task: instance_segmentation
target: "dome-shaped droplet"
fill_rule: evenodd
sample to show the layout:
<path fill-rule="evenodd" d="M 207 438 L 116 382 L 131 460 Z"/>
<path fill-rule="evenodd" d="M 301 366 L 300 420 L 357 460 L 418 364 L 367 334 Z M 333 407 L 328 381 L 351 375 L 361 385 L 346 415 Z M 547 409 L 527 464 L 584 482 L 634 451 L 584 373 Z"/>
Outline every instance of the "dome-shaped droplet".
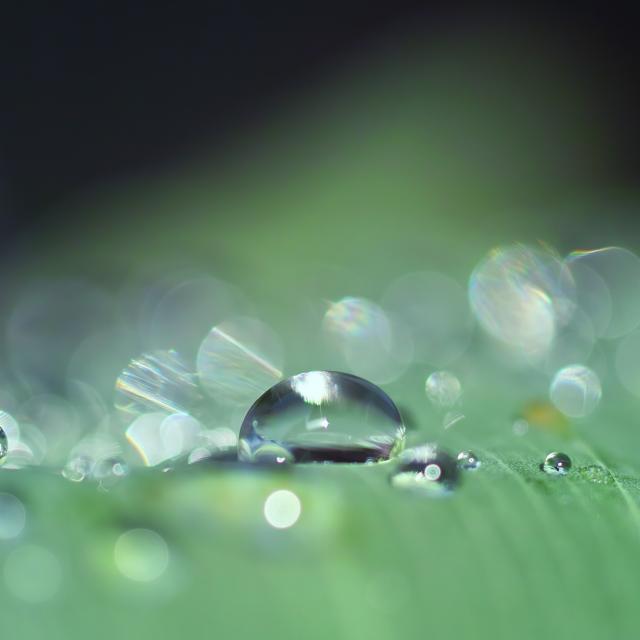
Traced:
<path fill-rule="evenodd" d="M 459 467 L 465 470 L 474 470 L 478 469 L 481 463 L 477 456 L 471 451 L 465 450 L 467 451 L 462 451 L 458 454 L 457 459 Z"/>
<path fill-rule="evenodd" d="M 554 475 L 566 475 L 571 468 L 572 464 L 568 455 L 558 452 L 553 452 L 548 454 L 540 468 L 546 473 Z"/>
<path fill-rule="evenodd" d="M 8 439 L 6 434 L 4 430 L 0 427 L 0 465 L 3 463 L 7 456 L 8 452 Z"/>
<path fill-rule="evenodd" d="M 366 380 L 350 374 L 326 371 L 312 371 L 293 376 L 274 385 L 257 400 L 247 414 L 242 424 L 238 446 L 239 458 L 246 461 L 343 462 L 364 462 L 388 459 L 403 446 L 405 430 L 399 411 L 391 399 L 379 388 Z"/>
<path fill-rule="evenodd" d="M 454 489 L 458 483 L 459 477 L 458 467 L 455 459 L 447 453 L 434 445 L 424 445 L 406 451 L 402 454 L 400 464 L 390 478 L 392 486 L 400 489 L 413 491 L 427 495 L 445 495 Z"/>

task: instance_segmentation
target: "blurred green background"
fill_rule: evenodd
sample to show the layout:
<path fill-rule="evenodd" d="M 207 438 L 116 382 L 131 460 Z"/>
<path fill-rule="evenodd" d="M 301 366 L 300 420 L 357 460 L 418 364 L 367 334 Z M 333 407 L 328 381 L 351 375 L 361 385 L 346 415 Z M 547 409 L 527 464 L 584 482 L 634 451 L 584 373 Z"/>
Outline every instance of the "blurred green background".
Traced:
<path fill-rule="evenodd" d="M 6 638 L 154 638 L 204 634 L 221 637 L 383 638 L 405 636 L 532 638 L 543 635 L 630 638 L 637 636 L 638 543 L 640 532 L 637 403 L 610 375 L 602 375 L 603 401 L 595 414 L 573 426 L 572 437 L 533 429 L 524 437 L 513 436 L 512 423 L 530 401 L 546 397 L 548 378 L 537 372 L 512 372 L 487 353 L 478 334 L 470 350 L 452 367 L 463 383 L 465 420 L 446 432 L 423 395 L 427 366 L 414 364 L 403 377 L 384 387 L 409 419 L 409 443 L 437 440 L 452 451 L 473 448 L 484 463 L 448 500 L 424 500 L 392 490 L 387 480 L 392 466 L 302 466 L 276 473 L 215 465 L 163 473 L 153 469 L 136 472 L 105 493 L 40 469 L 0 472 L 0 491 L 17 496 L 26 507 L 26 526 L 18 538 L 0 542 L 0 613 Z M 471 271 L 491 247 L 514 242 L 549 242 L 561 252 L 616 244 L 638 251 L 636 183 L 621 170 L 620 123 L 605 109 L 607 96 L 571 42 L 527 22 L 473 21 L 473 28 L 422 32 L 419 24 L 394 27 L 300 90 L 281 96 L 268 116 L 249 124 L 223 145 L 203 139 L 188 158 L 95 186 L 48 207 L 45 223 L 17 236 L 5 261 L 5 318 L 25 287 L 46 278 L 82 276 L 116 292 L 140 274 L 159 274 L 186 268 L 207 272 L 238 287 L 253 301 L 258 316 L 283 339 L 285 374 L 336 367 L 319 334 L 324 302 L 352 294 L 378 300 L 396 277 L 416 270 L 442 271 L 465 287 Z M 139 583 L 119 571 L 114 550 L 121 533 L 138 527 L 158 532 L 167 544 L 168 567 L 156 580 Z M 295 491 L 303 505 L 300 520 L 289 530 L 269 528 L 263 517 L 264 498 L 281 487 Z M 570 453 L 578 470 L 564 479 L 546 478 L 537 468 L 547 452 L 558 448 Z M 94 366 L 113 379 L 145 339 L 137 337 Z M 48 549 L 58 563 L 31 557 L 24 566 L 5 560 L 24 544 Z M 30 585 L 51 582 L 53 595 L 42 602 L 29 602 Z M 604 371 L 611 370 L 611 345 L 603 345 Z M 585 468 L 595 463 L 608 470 L 594 474 Z"/>

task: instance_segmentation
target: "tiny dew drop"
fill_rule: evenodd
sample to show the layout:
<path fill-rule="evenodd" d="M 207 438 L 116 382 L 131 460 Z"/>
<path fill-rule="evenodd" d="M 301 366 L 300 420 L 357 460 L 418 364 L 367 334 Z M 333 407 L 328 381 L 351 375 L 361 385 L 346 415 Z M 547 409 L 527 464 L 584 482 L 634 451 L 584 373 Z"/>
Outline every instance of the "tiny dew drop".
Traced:
<path fill-rule="evenodd" d="M 481 463 L 477 456 L 471 451 L 467 450 L 460 452 L 457 457 L 458 465 L 461 468 L 465 470 L 475 470 L 480 467 Z"/>
<path fill-rule="evenodd" d="M 457 486 L 459 479 L 458 466 L 454 458 L 434 445 L 424 445 L 405 451 L 400 457 L 400 464 L 390 478 L 391 485 L 396 488 L 430 496 L 439 496 L 448 494 Z"/>
<path fill-rule="evenodd" d="M 553 452 L 548 454 L 541 466 L 541 470 L 552 475 L 566 475 L 571 468 L 572 464 L 568 455 L 558 452 Z"/>

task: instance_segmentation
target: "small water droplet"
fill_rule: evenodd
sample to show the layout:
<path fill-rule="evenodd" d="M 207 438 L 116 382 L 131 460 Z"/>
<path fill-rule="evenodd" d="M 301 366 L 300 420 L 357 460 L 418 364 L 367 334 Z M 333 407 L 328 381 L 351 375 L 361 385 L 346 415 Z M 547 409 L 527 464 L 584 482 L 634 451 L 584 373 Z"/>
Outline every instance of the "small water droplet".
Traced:
<path fill-rule="evenodd" d="M 9 448 L 8 447 L 8 439 L 6 434 L 4 430 L 0 426 L 0 465 L 3 463 L 7 456 Z"/>
<path fill-rule="evenodd" d="M 588 466 L 577 469 L 579 475 L 591 482 L 599 484 L 612 484 L 616 481 L 614 475 L 605 467 L 598 465 L 588 465 Z"/>
<path fill-rule="evenodd" d="M 90 476 L 93 466 L 93 461 L 87 456 L 82 455 L 70 458 L 62 471 L 62 476 L 66 479 L 73 482 L 81 482 Z"/>
<path fill-rule="evenodd" d="M 471 451 L 466 450 L 460 452 L 457 457 L 459 467 L 465 470 L 475 470 L 480 467 L 481 463 L 477 456 Z"/>
<path fill-rule="evenodd" d="M 425 391 L 428 398 L 434 406 L 445 408 L 453 407 L 459 400 L 461 395 L 462 389 L 460 381 L 453 373 L 446 371 L 435 371 L 427 379 L 425 385 Z"/>
<path fill-rule="evenodd" d="M 568 455 L 558 452 L 553 452 L 548 454 L 541 466 L 541 470 L 548 474 L 557 475 L 566 475 L 571 468 L 572 464 Z"/>
<path fill-rule="evenodd" d="M 366 462 L 370 460 L 386 460 L 403 447 L 405 431 L 399 411 L 390 398 L 377 386 L 355 375 L 326 371 L 313 371 L 299 374 L 276 384 L 257 400 L 246 415 L 241 428 L 237 454 L 241 460 L 253 462 L 270 461 L 278 463 L 280 458 L 295 462 Z"/>
<path fill-rule="evenodd" d="M 413 491 L 427 495 L 445 495 L 453 490 L 457 486 L 459 479 L 458 467 L 454 458 L 434 445 L 424 445 L 405 451 L 400 457 L 400 464 L 390 479 L 392 486 L 405 490 Z"/>

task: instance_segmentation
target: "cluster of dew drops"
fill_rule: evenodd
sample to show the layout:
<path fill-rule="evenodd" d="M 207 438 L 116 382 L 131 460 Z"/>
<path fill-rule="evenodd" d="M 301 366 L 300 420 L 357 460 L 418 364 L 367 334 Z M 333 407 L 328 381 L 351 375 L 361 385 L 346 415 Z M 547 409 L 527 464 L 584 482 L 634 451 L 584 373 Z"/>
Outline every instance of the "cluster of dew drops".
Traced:
<path fill-rule="evenodd" d="M 194 464 L 208 459 L 266 464 L 321 462 L 369 463 L 394 460 L 391 485 L 432 495 L 450 492 L 457 484 L 461 471 L 476 471 L 481 460 L 468 449 L 453 457 L 435 444 L 420 444 L 404 450 L 406 432 L 400 412 L 379 385 L 398 379 L 413 364 L 424 362 L 454 362 L 471 344 L 474 324 L 480 327 L 486 344 L 511 368 L 529 368 L 549 377 L 548 401 L 569 419 L 582 419 L 596 410 L 602 395 L 597 356 L 602 344 L 615 347 L 615 364 L 619 382 L 632 394 L 640 397 L 640 300 L 635 294 L 635 285 L 640 279 L 640 260 L 630 251 L 616 247 L 576 252 L 563 258 L 546 246 L 513 245 L 492 250 L 472 271 L 466 293 L 445 276 L 426 272 L 403 276 L 388 289 L 383 301 L 393 312 L 363 298 L 347 297 L 330 304 L 323 318 L 322 332 L 340 352 L 342 366 L 354 373 L 318 370 L 284 377 L 281 352 L 276 335 L 260 321 L 244 316 L 214 324 L 198 347 L 193 371 L 177 350 L 150 351 L 130 361 L 115 383 L 115 407 L 126 441 L 142 465 L 169 471 L 181 463 Z M 104 429 L 79 440 L 72 448 L 60 472 L 70 481 L 97 480 L 104 489 L 129 474 L 130 462 Z M 426 377 L 425 394 L 441 412 L 443 429 L 451 429 L 466 418 L 461 409 L 462 384 L 453 372 L 440 368 Z M 7 468 L 22 468 L 21 457 L 33 455 L 13 417 L 4 412 L 0 420 L 0 463 L 8 461 Z M 539 466 L 546 473 L 561 476 L 569 472 L 572 463 L 566 454 L 552 451 Z"/>

